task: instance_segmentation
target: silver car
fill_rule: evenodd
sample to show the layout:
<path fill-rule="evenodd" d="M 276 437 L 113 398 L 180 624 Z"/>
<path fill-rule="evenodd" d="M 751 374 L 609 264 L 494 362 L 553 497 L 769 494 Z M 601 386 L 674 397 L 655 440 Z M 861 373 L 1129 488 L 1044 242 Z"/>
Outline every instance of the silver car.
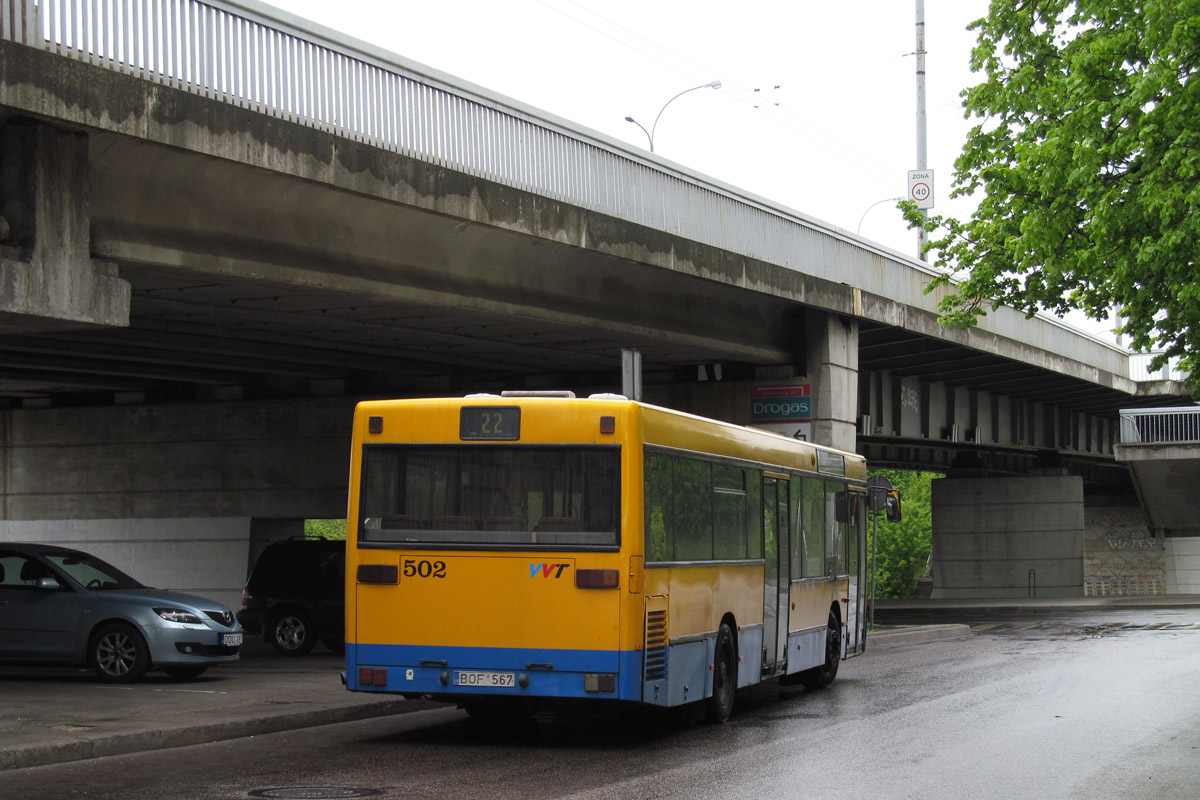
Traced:
<path fill-rule="evenodd" d="M 211 664 L 236 661 L 244 634 L 232 610 L 225 605 L 195 596 L 146 587 L 106 562 L 84 552 L 52 545 L 27 543 L 0 543 L 0 664 L 88 665 L 104 682 L 131 682 L 140 679 L 150 669 L 159 669 L 178 679 L 198 678 Z"/>

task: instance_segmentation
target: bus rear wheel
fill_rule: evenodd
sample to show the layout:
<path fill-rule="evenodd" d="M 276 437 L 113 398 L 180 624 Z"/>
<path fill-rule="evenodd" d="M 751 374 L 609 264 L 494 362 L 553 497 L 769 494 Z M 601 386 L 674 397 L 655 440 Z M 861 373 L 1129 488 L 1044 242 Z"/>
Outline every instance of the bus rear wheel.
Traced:
<path fill-rule="evenodd" d="M 841 643 L 841 628 L 836 615 L 831 610 L 827 625 L 826 648 L 825 662 L 821 665 L 805 671 L 800 674 L 801 684 L 810 689 L 825 688 L 832 684 L 836 677 L 840 663 Z"/>
<path fill-rule="evenodd" d="M 708 718 L 714 722 L 723 723 L 729 718 L 733 710 L 737 680 L 737 659 L 732 630 L 727 623 L 722 623 L 717 635 L 712 668 L 713 675 L 712 694 L 708 699 Z"/>

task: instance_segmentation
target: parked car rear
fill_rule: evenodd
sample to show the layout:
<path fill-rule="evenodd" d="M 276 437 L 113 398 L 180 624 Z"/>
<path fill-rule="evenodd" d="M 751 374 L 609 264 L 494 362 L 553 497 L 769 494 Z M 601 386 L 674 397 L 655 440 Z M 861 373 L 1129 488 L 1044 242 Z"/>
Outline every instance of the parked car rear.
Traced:
<path fill-rule="evenodd" d="M 243 592 L 243 607 L 237 616 L 245 631 L 263 636 L 280 654 L 298 656 L 309 653 L 319 640 L 336 653 L 344 650 L 345 600 L 345 545 L 342 541 L 319 539 L 292 539 L 269 544 L 256 561 Z"/>
<path fill-rule="evenodd" d="M 39 543 L 0 543 L 0 663 L 16 665 L 87 665 L 105 682 L 133 682 L 150 670 L 160 670 L 177 679 L 196 678 L 214 664 L 237 661 L 244 634 L 231 608 L 201 597 L 146 587 L 111 564 L 82 551 Z"/>

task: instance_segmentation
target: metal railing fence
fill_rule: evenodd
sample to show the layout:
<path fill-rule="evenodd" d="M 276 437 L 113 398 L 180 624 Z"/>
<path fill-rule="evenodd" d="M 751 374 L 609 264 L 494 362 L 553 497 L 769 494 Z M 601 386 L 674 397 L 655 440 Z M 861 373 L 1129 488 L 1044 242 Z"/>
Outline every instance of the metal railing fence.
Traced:
<path fill-rule="evenodd" d="M 1149 366 L 1151 362 L 1159 353 L 1132 353 L 1129 358 L 1130 370 L 1130 378 L 1135 381 L 1147 381 L 1160 380 L 1185 381 L 1188 376 L 1178 368 L 1178 359 L 1170 359 L 1161 367 L 1151 373 Z"/>
<path fill-rule="evenodd" d="M 1139 443 L 1168 443 L 1177 442 L 1200 443 L 1200 406 L 1169 408 L 1120 410 L 1121 444 Z"/>
<path fill-rule="evenodd" d="M 812 262 L 813 246 L 804 243 L 802 232 L 820 225 L 713 184 L 656 165 L 614 145 L 503 102 L 423 74 L 369 46 L 348 44 L 267 15 L 272 10 L 250 3 L 186 0 L 0 0 L 0 37 L 299 123 L 537 194 L 787 266 Z M 845 238 L 831 229 L 822 229 L 836 239 Z"/>

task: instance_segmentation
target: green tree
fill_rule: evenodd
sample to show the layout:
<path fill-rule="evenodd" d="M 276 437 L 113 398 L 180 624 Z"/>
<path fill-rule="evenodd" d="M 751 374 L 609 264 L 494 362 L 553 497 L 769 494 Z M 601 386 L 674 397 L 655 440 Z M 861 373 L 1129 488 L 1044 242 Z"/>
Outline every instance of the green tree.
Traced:
<path fill-rule="evenodd" d="M 306 538 L 323 538 L 333 540 L 345 540 L 347 533 L 347 521 L 343 519 L 306 519 L 304 529 Z"/>
<path fill-rule="evenodd" d="M 886 477 L 901 494 L 902 521 L 890 524 L 881 513 L 878 522 L 878 542 L 875 552 L 876 561 L 875 596 L 882 598 L 901 599 L 914 597 L 917 579 L 924 575 L 931 551 L 931 480 L 941 476 L 934 473 L 890 470 L 873 470 L 871 474 Z M 875 524 L 868 518 L 868 537 L 874 536 Z"/>
<path fill-rule="evenodd" d="M 924 219 L 911 203 L 902 203 L 911 225 L 932 231 L 928 247 L 937 263 L 962 279 L 952 286 L 949 274 L 934 281 L 929 288 L 950 287 L 939 303 L 945 324 L 970 327 L 990 308 L 1003 304 L 1032 315 L 1042 308 L 1061 314 L 1076 308 L 1099 320 L 1115 307 L 1121 312 L 1121 328 L 1136 350 L 1164 350 L 1152 369 L 1172 355 L 1194 379 L 1200 360 L 1200 277 L 1197 273 L 1200 227 L 1200 82 L 1192 79 L 1200 62 L 1200 0 L 992 0 L 987 16 L 970 26 L 979 33 L 971 64 L 984 81 L 962 93 L 967 116 L 979 118 L 957 160 L 952 196 L 982 196 L 977 210 L 967 222 L 940 215 Z"/>

